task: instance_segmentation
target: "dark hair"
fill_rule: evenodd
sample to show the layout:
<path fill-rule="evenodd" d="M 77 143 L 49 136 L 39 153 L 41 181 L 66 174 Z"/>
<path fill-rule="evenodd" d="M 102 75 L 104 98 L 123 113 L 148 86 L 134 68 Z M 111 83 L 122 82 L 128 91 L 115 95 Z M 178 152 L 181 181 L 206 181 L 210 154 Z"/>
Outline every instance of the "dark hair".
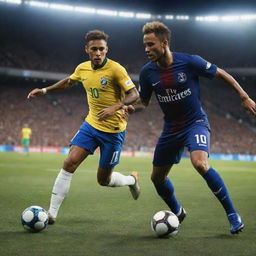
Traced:
<path fill-rule="evenodd" d="M 86 43 L 90 42 L 88 41 L 97 40 L 105 40 L 107 42 L 109 37 L 104 31 L 96 30 L 92 30 L 88 32 L 85 37 Z"/>
<path fill-rule="evenodd" d="M 166 40 L 170 43 L 171 36 L 171 32 L 167 26 L 161 22 L 155 21 L 151 22 L 149 22 L 144 25 L 142 31 L 144 35 L 147 34 L 153 33 L 162 41 Z"/>

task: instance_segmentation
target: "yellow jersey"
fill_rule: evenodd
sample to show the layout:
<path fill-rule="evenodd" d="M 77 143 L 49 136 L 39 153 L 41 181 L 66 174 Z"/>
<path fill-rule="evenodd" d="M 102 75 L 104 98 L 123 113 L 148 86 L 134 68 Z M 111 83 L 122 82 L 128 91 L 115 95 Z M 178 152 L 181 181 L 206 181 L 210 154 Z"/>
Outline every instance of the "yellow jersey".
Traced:
<path fill-rule="evenodd" d="M 118 63 L 114 61 L 106 58 L 103 64 L 100 68 L 94 70 L 91 66 L 91 61 L 87 61 L 82 63 L 78 65 L 74 73 L 70 77 L 71 80 L 75 80 L 81 82 L 86 91 L 89 108 L 89 112 L 85 119 L 88 123 L 96 129 L 106 132 L 113 133 L 123 132 L 126 128 L 127 122 L 122 116 L 122 110 L 115 111 L 115 114 L 102 121 L 97 120 L 100 118 L 96 114 L 106 107 L 112 106 L 118 103 L 123 100 L 125 96 L 125 92 L 135 87 L 135 86 L 124 67 Z"/>
<path fill-rule="evenodd" d="M 32 130 L 29 128 L 24 128 L 26 127 L 22 128 L 22 132 L 21 130 L 22 135 L 22 139 L 30 139 L 31 133 L 32 135 Z"/>

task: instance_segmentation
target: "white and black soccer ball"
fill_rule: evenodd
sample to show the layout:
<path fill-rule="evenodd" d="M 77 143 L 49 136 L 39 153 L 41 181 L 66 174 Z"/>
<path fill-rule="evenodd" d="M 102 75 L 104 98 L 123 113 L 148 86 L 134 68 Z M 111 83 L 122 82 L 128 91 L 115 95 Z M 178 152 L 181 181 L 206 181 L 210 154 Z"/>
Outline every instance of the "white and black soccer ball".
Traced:
<path fill-rule="evenodd" d="M 151 221 L 151 227 L 152 229 L 158 237 L 162 237 L 173 236 L 177 234 L 179 230 L 180 226 L 180 225 L 179 221 L 177 217 L 173 212 L 165 210 L 163 210 L 158 212 L 153 216 L 153 217 Z"/>
<path fill-rule="evenodd" d="M 46 227 L 48 224 L 48 215 L 46 211 L 42 207 L 38 206 L 30 206 L 24 210 L 21 216 L 21 221 L 24 228 L 29 231 L 34 232 L 39 232 L 46 228 Z"/>

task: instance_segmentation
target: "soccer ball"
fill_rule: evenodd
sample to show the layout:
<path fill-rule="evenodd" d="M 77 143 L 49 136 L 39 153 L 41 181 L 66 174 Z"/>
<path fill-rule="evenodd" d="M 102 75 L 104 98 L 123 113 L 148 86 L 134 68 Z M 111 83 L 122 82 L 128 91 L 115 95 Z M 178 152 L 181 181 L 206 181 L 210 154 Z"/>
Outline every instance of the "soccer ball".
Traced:
<path fill-rule="evenodd" d="M 46 211 L 42 207 L 38 206 L 30 206 L 24 210 L 21 216 L 21 220 L 23 227 L 27 230 L 31 232 L 39 232 L 46 228 L 46 227 L 48 224 L 48 215 Z"/>
<path fill-rule="evenodd" d="M 173 212 L 165 210 L 164 210 L 157 212 L 153 217 L 151 221 L 151 227 L 152 229 L 158 237 L 162 237 L 173 236 L 177 234 L 179 229 L 180 225 L 179 221 L 177 217 Z"/>

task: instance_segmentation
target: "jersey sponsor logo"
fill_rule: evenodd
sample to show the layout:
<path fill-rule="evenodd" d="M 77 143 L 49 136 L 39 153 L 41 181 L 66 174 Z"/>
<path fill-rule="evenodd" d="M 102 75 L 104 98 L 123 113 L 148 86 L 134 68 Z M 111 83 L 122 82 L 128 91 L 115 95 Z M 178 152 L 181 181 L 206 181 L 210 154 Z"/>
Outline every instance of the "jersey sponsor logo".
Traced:
<path fill-rule="evenodd" d="M 187 81 L 187 77 L 185 73 L 181 72 L 177 74 L 177 79 L 179 83 L 185 83 Z"/>
<path fill-rule="evenodd" d="M 129 80 L 125 82 L 125 85 L 128 86 L 132 84 L 132 82 L 133 81 Z"/>
<path fill-rule="evenodd" d="M 157 94 L 158 101 L 161 103 L 165 103 L 178 101 L 183 99 L 191 95 L 192 93 L 190 89 L 190 88 L 187 89 L 179 93 L 173 94 L 167 96 L 163 96 L 159 94 Z"/>
<path fill-rule="evenodd" d="M 107 84 L 108 83 L 107 78 L 103 77 L 102 76 L 101 81 L 102 88 L 106 88 Z"/>
<path fill-rule="evenodd" d="M 160 83 L 160 81 L 153 83 L 152 84 L 153 87 Z"/>
<path fill-rule="evenodd" d="M 206 62 L 206 69 L 209 69 L 210 68 L 212 64 L 210 62 Z"/>

